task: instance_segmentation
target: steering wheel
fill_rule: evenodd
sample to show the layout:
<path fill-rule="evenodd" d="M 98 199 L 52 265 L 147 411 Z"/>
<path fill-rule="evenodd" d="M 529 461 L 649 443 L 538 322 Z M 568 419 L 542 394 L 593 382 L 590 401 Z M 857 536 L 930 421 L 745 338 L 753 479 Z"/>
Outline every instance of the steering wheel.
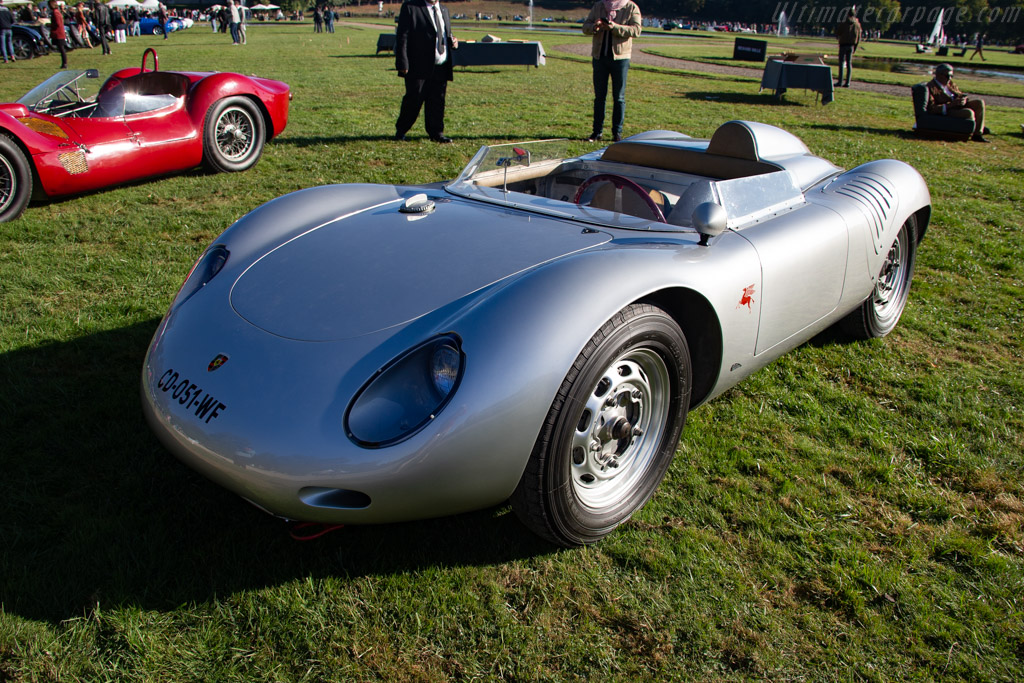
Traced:
<path fill-rule="evenodd" d="M 146 65 L 148 56 L 152 53 L 153 59 L 153 66 L 152 71 L 154 72 L 158 71 L 159 66 L 158 61 L 158 57 L 155 49 L 151 47 L 146 49 L 143 55 L 140 72 L 145 73 L 146 71 Z"/>
<path fill-rule="evenodd" d="M 596 183 L 605 181 L 613 183 L 616 188 L 631 190 L 638 195 L 652 212 L 658 222 L 667 223 L 664 215 L 660 208 L 641 186 L 628 178 L 616 174 L 602 173 L 590 177 L 580 185 L 574 198 L 574 203 L 579 204 L 585 190 Z"/>

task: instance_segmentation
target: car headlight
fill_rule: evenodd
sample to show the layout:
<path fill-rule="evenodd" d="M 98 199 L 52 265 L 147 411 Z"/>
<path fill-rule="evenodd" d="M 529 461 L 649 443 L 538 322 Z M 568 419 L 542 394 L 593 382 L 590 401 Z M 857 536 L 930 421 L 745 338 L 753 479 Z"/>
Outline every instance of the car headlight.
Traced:
<path fill-rule="evenodd" d="M 392 445 L 412 436 L 437 416 L 457 389 L 465 364 L 459 339 L 453 335 L 447 334 L 432 339 L 408 351 L 388 364 L 372 377 L 356 395 L 344 416 L 347 435 L 362 447 L 377 448 Z"/>
<path fill-rule="evenodd" d="M 177 307 L 186 301 L 217 275 L 225 264 L 229 256 L 229 251 L 224 245 L 213 245 L 196 261 L 185 280 L 175 299 L 173 306 Z"/>

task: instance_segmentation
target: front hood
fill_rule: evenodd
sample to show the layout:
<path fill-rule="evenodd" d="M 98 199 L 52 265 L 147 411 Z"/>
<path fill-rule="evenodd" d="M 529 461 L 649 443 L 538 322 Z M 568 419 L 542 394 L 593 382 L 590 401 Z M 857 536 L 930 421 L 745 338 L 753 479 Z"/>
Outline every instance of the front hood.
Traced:
<path fill-rule="evenodd" d="M 231 291 L 231 304 L 237 314 L 258 328 L 279 336 L 303 341 L 330 341 L 364 335 L 408 322 L 530 267 L 608 242 L 611 236 L 563 221 L 478 202 L 456 200 L 432 191 L 437 210 L 428 214 L 412 215 L 399 212 L 402 201 L 390 202 L 325 223 L 279 246 L 254 262 L 236 281 Z"/>

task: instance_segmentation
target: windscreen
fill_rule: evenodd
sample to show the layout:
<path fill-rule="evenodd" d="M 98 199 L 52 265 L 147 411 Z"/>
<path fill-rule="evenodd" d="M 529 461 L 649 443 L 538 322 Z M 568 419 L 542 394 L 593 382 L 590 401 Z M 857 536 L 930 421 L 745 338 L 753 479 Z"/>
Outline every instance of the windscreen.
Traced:
<path fill-rule="evenodd" d="M 59 72 L 42 82 L 17 101 L 34 111 L 44 110 L 55 104 L 84 102 L 93 99 L 98 91 L 100 83 L 95 70 L 69 70 Z"/>

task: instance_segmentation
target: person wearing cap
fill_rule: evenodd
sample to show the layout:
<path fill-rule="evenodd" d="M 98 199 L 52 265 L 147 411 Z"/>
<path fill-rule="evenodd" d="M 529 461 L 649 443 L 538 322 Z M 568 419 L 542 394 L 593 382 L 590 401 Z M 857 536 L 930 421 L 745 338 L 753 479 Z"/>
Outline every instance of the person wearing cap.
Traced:
<path fill-rule="evenodd" d="M 985 130 L 985 102 L 980 98 L 969 98 L 961 92 L 952 79 L 953 69 L 951 65 L 943 63 L 937 66 L 935 70 L 935 77 L 927 84 L 928 96 L 927 109 L 928 113 L 959 118 L 970 119 L 974 122 L 975 128 L 971 139 L 976 142 L 988 142 L 983 136 Z"/>

